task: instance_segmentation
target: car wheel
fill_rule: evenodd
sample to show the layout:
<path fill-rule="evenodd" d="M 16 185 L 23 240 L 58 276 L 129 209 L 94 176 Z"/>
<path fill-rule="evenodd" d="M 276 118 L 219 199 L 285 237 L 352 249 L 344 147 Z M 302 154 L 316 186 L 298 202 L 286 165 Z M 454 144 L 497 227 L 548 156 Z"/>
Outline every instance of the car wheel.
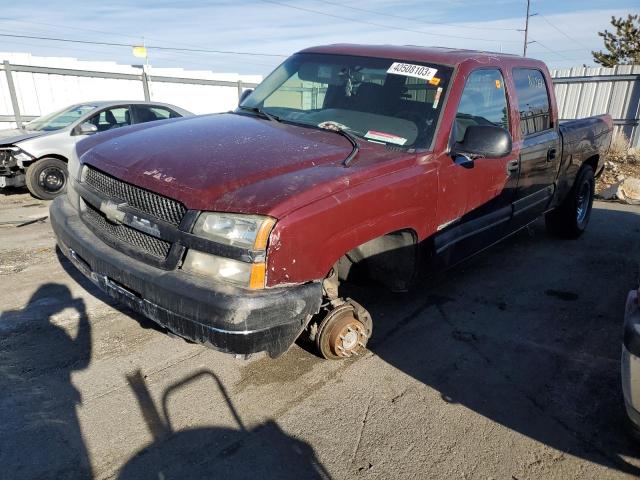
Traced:
<path fill-rule="evenodd" d="M 584 165 L 578 173 L 575 183 L 564 202 L 554 210 L 546 214 L 545 219 L 547 229 L 552 233 L 565 238 L 578 238 L 586 229 L 590 219 L 595 190 L 595 182 L 593 168 L 589 165 Z"/>
<path fill-rule="evenodd" d="M 67 164 L 62 160 L 55 158 L 43 158 L 31 164 L 26 171 L 26 185 L 32 195 L 37 198 L 45 200 L 50 200 L 66 191 L 68 176 Z"/>

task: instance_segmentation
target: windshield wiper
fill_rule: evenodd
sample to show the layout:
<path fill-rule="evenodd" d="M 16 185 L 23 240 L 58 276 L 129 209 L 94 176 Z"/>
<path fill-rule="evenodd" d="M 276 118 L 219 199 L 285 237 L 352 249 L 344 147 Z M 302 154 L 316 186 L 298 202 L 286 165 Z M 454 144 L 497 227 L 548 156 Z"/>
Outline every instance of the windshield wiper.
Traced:
<path fill-rule="evenodd" d="M 271 121 L 274 120 L 279 122 L 282 120 L 277 116 L 269 113 L 265 111 L 259 107 L 252 107 L 240 105 L 238 108 L 245 111 L 249 111 L 261 116 L 266 119 Z"/>
<path fill-rule="evenodd" d="M 326 131 L 331 131 L 336 133 L 344 137 L 350 142 L 352 146 L 352 150 L 350 154 L 346 157 L 342 163 L 344 167 L 348 167 L 359 152 L 360 146 L 355 136 L 347 131 L 343 129 L 336 126 L 331 127 L 333 128 L 323 127 L 317 127 Z"/>

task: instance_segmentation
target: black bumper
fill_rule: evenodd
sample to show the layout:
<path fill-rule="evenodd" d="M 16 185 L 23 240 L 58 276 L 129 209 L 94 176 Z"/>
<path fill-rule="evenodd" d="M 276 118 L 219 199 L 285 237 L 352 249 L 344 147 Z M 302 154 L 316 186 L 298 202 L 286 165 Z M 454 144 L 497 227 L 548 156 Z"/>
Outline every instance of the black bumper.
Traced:
<path fill-rule="evenodd" d="M 124 254 L 107 245 L 85 226 L 77 212 L 64 195 L 55 199 L 50 208 L 51 223 L 62 252 L 84 275 L 110 296 L 180 336 L 228 353 L 245 354 L 266 351 L 273 357 L 285 352 L 301 332 L 310 317 L 319 310 L 322 297 L 322 288 L 319 282 L 297 286 L 250 291 L 177 270 L 167 271 L 149 265 Z"/>

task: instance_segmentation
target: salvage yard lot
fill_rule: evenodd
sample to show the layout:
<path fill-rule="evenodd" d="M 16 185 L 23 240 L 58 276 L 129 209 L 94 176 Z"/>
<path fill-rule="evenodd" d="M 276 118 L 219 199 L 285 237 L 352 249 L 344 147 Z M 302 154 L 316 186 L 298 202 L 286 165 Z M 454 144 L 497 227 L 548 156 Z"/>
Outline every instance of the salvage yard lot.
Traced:
<path fill-rule="evenodd" d="M 0 301 L 0 462 L 3 478 L 139 478 L 142 473 L 150 478 L 231 478 L 594 478 L 631 478 L 640 475 L 640 449 L 626 435 L 619 377 L 622 313 L 627 292 L 637 284 L 640 255 L 640 207 L 596 202 L 587 234 L 574 243 L 548 237 L 541 222 L 408 294 L 392 294 L 373 284 L 354 285 L 352 296 L 367 305 L 374 319 L 374 334 L 367 353 L 354 361 L 323 361 L 298 344 L 276 361 L 260 355 L 244 361 L 164 334 L 148 321 L 111 303 L 57 256 L 48 220 L 17 226 L 47 216 L 47 205 L 19 192 L 0 196 Z"/>

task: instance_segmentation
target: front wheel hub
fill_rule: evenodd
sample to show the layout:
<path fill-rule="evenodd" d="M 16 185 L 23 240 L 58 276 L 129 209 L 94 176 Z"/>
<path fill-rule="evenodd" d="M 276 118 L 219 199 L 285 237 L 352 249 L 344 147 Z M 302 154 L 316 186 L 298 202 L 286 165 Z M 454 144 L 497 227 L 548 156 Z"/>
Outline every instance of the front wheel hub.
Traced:
<path fill-rule="evenodd" d="M 360 355 L 366 348 L 367 342 L 371 335 L 371 319 L 367 311 L 354 302 L 344 304 L 328 312 L 319 325 L 315 339 L 320 354 L 326 359 L 340 359 Z"/>

